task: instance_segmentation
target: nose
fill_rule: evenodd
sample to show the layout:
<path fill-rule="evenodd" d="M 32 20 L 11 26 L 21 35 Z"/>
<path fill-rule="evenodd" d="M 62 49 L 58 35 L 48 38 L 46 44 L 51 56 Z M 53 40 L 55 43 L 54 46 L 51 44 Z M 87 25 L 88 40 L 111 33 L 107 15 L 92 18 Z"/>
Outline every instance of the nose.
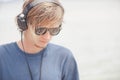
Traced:
<path fill-rule="evenodd" d="M 48 32 L 50 31 L 46 31 L 46 33 L 42 35 L 44 39 L 49 40 L 51 37 L 50 33 Z"/>

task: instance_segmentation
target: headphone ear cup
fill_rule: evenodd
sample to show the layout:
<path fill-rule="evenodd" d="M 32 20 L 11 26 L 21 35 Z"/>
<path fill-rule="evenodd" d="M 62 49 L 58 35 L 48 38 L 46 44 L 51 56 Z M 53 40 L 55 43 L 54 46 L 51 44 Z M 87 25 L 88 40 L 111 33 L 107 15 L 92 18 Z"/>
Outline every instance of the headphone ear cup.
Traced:
<path fill-rule="evenodd" d="M 24 15 L 25 14 L 19 14 L 17 17 L 17 22 L 18 26 L 21 31 L 25 31 L 28 27 L 27 26 L 26 19 Z"/>

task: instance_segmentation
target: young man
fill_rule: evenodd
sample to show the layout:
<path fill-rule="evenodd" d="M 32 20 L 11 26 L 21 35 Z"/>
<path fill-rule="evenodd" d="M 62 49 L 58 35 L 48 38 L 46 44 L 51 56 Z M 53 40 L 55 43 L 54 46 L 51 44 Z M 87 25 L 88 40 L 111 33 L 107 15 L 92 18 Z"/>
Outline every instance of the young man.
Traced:
<path fill-rule="evenodd" d="M 63 19 L 64 11 L 63 7 L 61 5 L 58 1 L 54 0 L 26 0 L 23 6 L 23 11 L 17 16 L 17 20 L 18 26 L 21 32 L 21 40 L 0 46 L 0 80 L 79 80 L 79 78 L 77 66 L 76 62 L 70 50 L 67 49 L 61 46 L 60 46 L 50 43 L 49 42 L 53 36 L 57 35 L 60 32 Z"/>

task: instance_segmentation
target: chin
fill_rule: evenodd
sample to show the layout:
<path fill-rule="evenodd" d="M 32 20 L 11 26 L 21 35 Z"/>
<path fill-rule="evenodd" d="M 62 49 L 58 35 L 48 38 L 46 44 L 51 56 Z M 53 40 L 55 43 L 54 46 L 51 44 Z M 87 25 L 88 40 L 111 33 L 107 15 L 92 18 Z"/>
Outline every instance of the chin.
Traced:
<path fill-rule="evenodd" d="M 45 48 L 46 47 L 48 43 L 38 43 L 34 45 L 37 47 L 40 48 Z"/>

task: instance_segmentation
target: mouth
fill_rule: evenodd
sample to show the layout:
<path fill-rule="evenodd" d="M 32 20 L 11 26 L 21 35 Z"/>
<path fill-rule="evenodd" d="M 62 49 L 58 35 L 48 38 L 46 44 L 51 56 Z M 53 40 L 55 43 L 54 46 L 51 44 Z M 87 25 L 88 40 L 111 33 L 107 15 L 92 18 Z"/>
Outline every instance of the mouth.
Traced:
<path fill-rule="evenodd" d="M 39 41 L 43 43 L 48 43 L 48 41 Z"/>

